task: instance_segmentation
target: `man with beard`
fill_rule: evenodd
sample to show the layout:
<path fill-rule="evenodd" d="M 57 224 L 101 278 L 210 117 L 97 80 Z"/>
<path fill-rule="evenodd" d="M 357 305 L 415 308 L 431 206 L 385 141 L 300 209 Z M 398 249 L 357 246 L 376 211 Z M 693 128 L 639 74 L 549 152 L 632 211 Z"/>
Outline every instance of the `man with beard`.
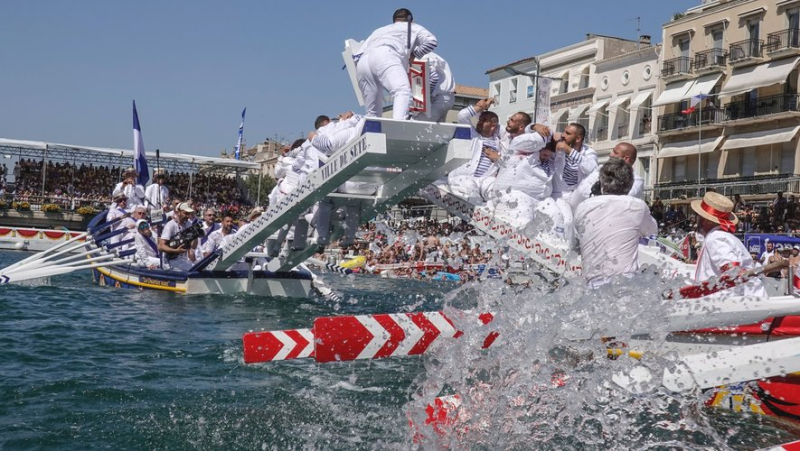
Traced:
<path fill-rule="evenodd" d="M 223 247 L 231 241 L 235 235 L 233 232 L 233 216 L 226 214 L 223 218 L 219 229 L 215 230 L 208 235 L 207 240 L 202 248 L 203 256 L 206 257 L 218 249 Z"/>

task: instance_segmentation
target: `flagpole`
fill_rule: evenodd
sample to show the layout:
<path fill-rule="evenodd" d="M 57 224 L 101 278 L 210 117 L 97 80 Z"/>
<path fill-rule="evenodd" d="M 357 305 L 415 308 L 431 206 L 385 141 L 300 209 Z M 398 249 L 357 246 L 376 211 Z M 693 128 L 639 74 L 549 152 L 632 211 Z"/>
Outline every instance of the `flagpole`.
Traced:
<path fill-rule="evenodd" d="M 700 191 L 701 177 L 701 169 L 702 161 L 701 157 L 702 155 L 701 151 L 702 147 L 702 106 L 703 96 L 700 92 L 700 97 L 698 115 L 698 180 L 698 197 L 703 197 Z"/>

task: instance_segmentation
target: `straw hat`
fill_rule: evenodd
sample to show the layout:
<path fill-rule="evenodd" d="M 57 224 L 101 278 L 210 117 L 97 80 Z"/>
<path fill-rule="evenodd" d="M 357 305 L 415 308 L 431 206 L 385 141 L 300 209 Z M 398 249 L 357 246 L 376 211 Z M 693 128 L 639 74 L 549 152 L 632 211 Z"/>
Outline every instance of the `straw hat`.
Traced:
<path fill-rule="evenodd" d="M 712 222 L 719 224 L 726 231 L 731 232 L 735 231 L 735 227 L 739 221 L 737 217 L 733 212 L 734 205 L 732 201 L 726 197 L 716 192 L 707 192 L 701 200 L 695 200 L 691 202 L 691 208 L 700 216 Z"/>
<path fill-rule="evenodd" d="M 114 190 L 114 191 L 112 195 L 112 200 L 116 202 L 117 201 L 121 199 L 127 199 L 127 197 L 124 191 L 120 189 Z"/>
<path fill-rule="evenodd" d="M 124 171 L 123 175 L 133 174 L 134 175 L 139 175 L 134 167 L 130 167 Z"/>

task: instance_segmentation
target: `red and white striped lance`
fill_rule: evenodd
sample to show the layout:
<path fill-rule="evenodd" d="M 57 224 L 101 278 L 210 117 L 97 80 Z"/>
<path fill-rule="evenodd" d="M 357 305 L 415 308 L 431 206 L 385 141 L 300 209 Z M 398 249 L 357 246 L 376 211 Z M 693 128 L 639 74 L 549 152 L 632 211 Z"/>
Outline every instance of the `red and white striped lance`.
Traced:
<path fill-rule="evenodd" d="M 418 312 L 412 313 L 327 317 L 316 318 L 313 329 L 297 329 L 282 331 L 249 332 L 243 335 L 244 359 L 246 363 L 254 363 L 310 357 L 314 357 L 317 362 L 346 361 L 365 359 L 375 359 L 423 354 L 436 342 L 460 337 L 464 333 L 456 329 L 452 321 L 442 312 Z M 482 324 L 490 323 L 495 316 L 491 313 L 480 313 L 477 317 Z M 483 347 L 488 348 L 499 334 L 491 331 L 484 340 Z"/>
<path fill-rule="evenodd" d="M 769 448 L 763 449 L 759 451 L 800 451 L 800 441 L 796 441 L 788 443 Z"/>

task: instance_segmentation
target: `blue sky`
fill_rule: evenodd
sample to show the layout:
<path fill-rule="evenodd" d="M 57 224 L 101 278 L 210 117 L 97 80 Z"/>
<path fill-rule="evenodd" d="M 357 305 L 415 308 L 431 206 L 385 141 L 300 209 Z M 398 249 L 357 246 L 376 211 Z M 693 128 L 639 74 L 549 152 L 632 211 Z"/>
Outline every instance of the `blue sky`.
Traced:
<path fill-rule="evenodd" d="M 390 22 L 392 12 L 399 7 L 411 8 L 416 21 L 432 31 L 440 41 L 437 53 L 447 59 L 459 84 L 487 87 L 487 69 L 578 42 L 589 32 L 635 39 L 637 16 L 641 16 L 642 33 L 653 35 L 653 42 L 661 42 L 661 26 L 675 13 L 700 4 L 700 0 L 580 0 L 565 2 L 408 1 L 401 3 L 370 1 L 333 2 L 299 1 L 141 1 L 131 2 L 84 0 L 79 2 L 33 1 L 0 2 L 0 137 L 93 146 L 132 148 L 131 100 L 136 100 L 146 149 L 216 156 L 225 147 L 230 153 L 236 141 L 242 107 L 247 107 L 245 137 L 249 146 L 272 136 L 291 140 L 311 130 L 315 116 L 359 109 L 340 56 L 345 38 L 365 39 L 373 29 Z"/>

